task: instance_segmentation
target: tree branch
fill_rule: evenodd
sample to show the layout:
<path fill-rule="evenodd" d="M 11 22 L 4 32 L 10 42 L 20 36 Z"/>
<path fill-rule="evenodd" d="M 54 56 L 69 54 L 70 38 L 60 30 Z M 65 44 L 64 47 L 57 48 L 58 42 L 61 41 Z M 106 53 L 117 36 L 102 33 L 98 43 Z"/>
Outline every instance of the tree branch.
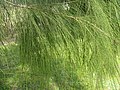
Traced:
<path fill-rule="evenodd" d="M 7 1 L 5 1 L 6 3 L 15 7 L 26 8 L 32 8 L 30 6 L 24 5 L 15 4 L 11 2 Z"/>

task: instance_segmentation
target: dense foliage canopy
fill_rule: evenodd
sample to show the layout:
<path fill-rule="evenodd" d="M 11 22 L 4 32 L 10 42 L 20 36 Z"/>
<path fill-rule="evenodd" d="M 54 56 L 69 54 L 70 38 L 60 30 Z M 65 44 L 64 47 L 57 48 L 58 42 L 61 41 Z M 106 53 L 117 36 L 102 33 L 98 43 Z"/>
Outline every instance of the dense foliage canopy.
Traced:
<path fill-rule="evenodd" d="M 36 90 L 109 90 L 119 90 L 120 88 L 120 52 L 120 0 L 0 0 L 0 47 L 0 90 Z"/>

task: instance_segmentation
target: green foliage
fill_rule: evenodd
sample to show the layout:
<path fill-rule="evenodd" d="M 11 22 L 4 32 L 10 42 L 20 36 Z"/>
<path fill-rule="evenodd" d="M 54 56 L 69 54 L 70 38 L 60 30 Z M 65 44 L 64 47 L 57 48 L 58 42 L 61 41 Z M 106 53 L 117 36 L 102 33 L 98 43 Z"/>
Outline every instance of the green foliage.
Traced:
<path fill-rule="evenodd" d="M 15 69 L 12 76 L 7 78 L 4 82 L 5 84 L 1 86 L 6 88 L 6 85 L 13 85 L 12 88 L 16 87 L 17 88 L 21 87 L 24 90 L 34 90 L 36 87 L 30 89 L 30 85 L 38 85 L 36 90 L 95 90 L 101 90 L 106 89 L 119 90 L 119 83 L 120 71 L 119 73 L 120 66 L 119 62 L 120 58 L 120 6 L 119 0 L 65 0 L 67 1 L 61 0 L 13 0 L 15 1 L 9 0 L 10 1 L 3 0 L 0 9 L 2 12 L 0 15 L 1 26 L 0 37 L 0 41 L 4 43 L 6 36 L 9 41 L 9 33 L 6 31 L 9 30 L 13 31 L 13 35 L 17 36 L 17 47 L 11 56 L 13 56 L 13 59 L 6 62 L 11 64 L 15 63 L 15 67 L 22 72 L 18 72 Z M 9 59 L 9 55 L 11 51 L 5 46 L 1 52 L 8 56 L 2 56 L 1 63 L 4 63 L 4 61 Z M 16 56 L 18 56 L 20 60 L 16 60 Z M 3 20 L 6 18 L 10 18 L 5 21 Z M 6 22 L 9 22 L 7 27 Z M 1 69 L 1 72 L 6 72 Z"/>

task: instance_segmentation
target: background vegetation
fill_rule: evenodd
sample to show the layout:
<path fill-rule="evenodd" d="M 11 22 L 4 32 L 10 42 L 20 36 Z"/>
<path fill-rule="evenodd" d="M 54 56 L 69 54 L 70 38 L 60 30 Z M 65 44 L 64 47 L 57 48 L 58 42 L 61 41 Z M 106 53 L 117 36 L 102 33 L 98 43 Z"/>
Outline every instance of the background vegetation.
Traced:
<path fill-rule="evenodd" d="M 0 3 L 0 65 L 0 90 L 110 90 L 119 90 L 120 88 L 120 52 L 120 1 L 118 0 L 1 0 Z"/>

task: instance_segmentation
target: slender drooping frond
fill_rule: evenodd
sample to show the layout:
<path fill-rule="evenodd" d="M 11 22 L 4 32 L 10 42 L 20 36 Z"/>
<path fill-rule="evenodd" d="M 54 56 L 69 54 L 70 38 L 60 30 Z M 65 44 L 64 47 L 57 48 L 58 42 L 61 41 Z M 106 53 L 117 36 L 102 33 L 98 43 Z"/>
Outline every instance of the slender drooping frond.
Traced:
<path fill-rule="evenodd" d="M 16 68 L 9 77 L 4 77 L 9 73 L 10 68 L 6 71 L 0 67 L 1 72 L 0 76 L 4 76 L 0 81 L 2 83 L 2 88 L 8 88 L 12 89 L 31 90 L 103 90 L 107 89 L 114 90 L 120 90 L 120 63 L 120 11 L 120 4 L 119 0 L 0 0 L 0 12 L 1 10 L 0 19 L 0 41 L 3 46 L 1 44 L 1 54 L 6 55 L 6 62 L 3 62 L 4 58 L 0 60 L 1 63 L 8 63 L 8 67 L 10 67 L 8 62 L 10 57 L 5 53 L 11 53 L 10 48 L 11 50 L 13 46 L 13 52 L 14 57 L 12 57 L 15 61 L 10 59 L 11 63 L 16 62 L 14 67 Z M 8 44 L 12 42 L 17 44 L 10 47 Z M 10 38 L 16 38 L 16 42 Z M 7 40 L 9 43 L 5 45 Z M 19 57 L 15 57 L 16 55 Z M 4 66 L 3 64 L 0 65 Z"/>

